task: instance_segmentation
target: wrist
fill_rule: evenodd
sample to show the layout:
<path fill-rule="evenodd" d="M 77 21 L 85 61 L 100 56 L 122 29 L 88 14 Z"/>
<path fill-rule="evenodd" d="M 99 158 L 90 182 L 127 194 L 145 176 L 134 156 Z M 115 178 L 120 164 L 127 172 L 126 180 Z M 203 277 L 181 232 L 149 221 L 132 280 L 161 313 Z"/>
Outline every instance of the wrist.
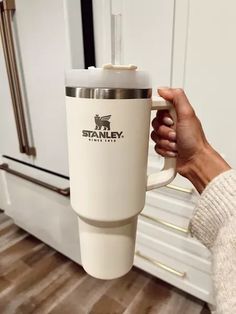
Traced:
<path fill-rule="evenodd" d="M 186 172 L 186 176 L 192 183 L 200 194 L 204 190 L 208 183 L 215 178 L 215 177 L 231 168 L 221 156 L 207 143 L 191 160 L 188 165 L 188 169 Z"/>

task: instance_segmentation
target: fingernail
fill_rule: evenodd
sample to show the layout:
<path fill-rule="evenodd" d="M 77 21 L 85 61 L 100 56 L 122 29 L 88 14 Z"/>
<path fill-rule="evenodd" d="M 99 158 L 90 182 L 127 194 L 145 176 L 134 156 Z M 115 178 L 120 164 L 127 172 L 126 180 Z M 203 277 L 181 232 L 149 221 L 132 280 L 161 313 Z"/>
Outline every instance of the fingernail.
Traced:
<path fill-rule="evenodd" d="M 173 142 L 169 143 L 170 148 L 174 150 L 178 149 L 177 148 L 177 144 Z"/>
<path fill-rule="evenodd" d="M 165 117 L 164 116 L 163 121 L 167 126 L 172 126 L 174 124 L 173 120 L 169 117 Z"/>
<path fill-rule="evenodd" d="M 159 87 L 157 90 L 158 94 L 161 92 L 167 91 L 171 88 L 167 87 Z"/>
<path fill-rule="evenodd" d="M 165 153 L 169 154 L 167 155 L 171 157 L 175 157 L 178 155 L 174 152 L 168 151 Z"/>
<path fill-rule="evenodd" d="M 160 90 L 166 89 L 170 89 L 170 87 L 168 86 L 161 86 L 157 88 L 159 89 L 157 90 L 161 89 Z"/>
<path fill-rule="evenodd" d="M 171 132 L 169 133 L 169 137 L 171 140 L 175 140 L 176 138 L 176 132 Z"/>

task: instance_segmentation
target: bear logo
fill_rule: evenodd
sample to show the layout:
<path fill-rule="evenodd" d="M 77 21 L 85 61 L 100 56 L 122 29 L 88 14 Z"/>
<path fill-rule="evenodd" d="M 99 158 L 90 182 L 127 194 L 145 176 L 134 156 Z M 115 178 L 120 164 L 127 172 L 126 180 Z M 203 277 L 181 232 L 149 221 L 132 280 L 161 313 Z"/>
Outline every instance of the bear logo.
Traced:
<path fill-rule="evenodd" d="M 95 123 L 96 125 L 95 130 L 101 130 L 102 126 L 103 128 L 103 130 L 110 130 L 110 123 L 109 119 L 111 118 L 111 115 L 104 116 L 100 117 L 99 115 L 95 115 L 94 120 L 95 118 Z"/>

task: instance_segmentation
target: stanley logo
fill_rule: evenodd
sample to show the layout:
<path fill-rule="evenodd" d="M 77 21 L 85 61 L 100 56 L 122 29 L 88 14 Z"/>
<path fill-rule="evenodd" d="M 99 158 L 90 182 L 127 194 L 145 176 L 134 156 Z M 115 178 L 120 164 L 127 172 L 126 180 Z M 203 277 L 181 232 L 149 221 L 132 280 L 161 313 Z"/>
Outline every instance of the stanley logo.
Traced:
<path fill-rule="evenodd" d="M 100 117 L 97 113 L 94 118 L 95 124 L 95 129 L 93 130 L 82 130 L 82 137 L 86 137 L 90 140 L 88 141 L 107 142 L 115 142 L 118 140 L 123 138 L 123 131 L 118 132 L 116 131 L 111 131 L 111 122 L 109 121 L 111 117 L 111 115 L 104 116 Z"/>

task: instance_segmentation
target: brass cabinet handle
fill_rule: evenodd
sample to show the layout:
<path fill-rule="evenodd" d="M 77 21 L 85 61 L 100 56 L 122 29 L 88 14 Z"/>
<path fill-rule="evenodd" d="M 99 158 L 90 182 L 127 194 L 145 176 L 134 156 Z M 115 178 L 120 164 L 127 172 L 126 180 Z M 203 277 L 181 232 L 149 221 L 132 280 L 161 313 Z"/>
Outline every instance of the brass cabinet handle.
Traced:
<path fill-rule="evenodd" d="M 139 251 L 136 251 L 135 254 L 137 256 L 153 264 L 153 265 L 157 266 L 162 269 L 167 271 L 179 277 L 183 278 L 187 275 L 186 274 L 185 272 L 181 272 L 176 270 L 175 269 L 168 266 L 158 261 L 143 254 Z"/>
<path fill-rule="evenodd" d="M 36 156 L 36 149 L 30 146 L 28 136 L 23 103 L 21 90 L 19 77 L 16 59 L 16 54 L 14 46 L 13 34 L 11 26 L 12 13 L 15 11 L 15 0 L 3 0 L 0 4 L 0 33 L 1 33 L 3 49 L 7 72 L 10 89 L 15 120 L 20 152 L 29 155 Z"/>
<path fill-rule="evenodd" d="M 140 217 L 141 216 L 153 221 L 165 226 L 171 229 L 173 229 L 181 232 L 185 234 L 188 234 L 189 230 L 186 228 L 180 227 L 161 219 L 157 217 L 153 217 L 142 213 L 140 213 Z"/>
<path fill-rule="evenodd" d="M 55 192 L 63 196 L 68 197 L 70 196 L 70 188 L 64 188 L 66 189 L 59 188 L 50 184 L 37 179 L 21 173 L 10 168 L 8 164 L 4 163 L 2 164 L 0 164 L 0 169 L 6 171 L 6 172 L 16 176 L 25 180 L 33 183 Z"/>
<path fill-rule="evenodd" d="M 185 193 L 189 194 L 193 194 L 194 190 L 192 189 L 183 188 L 175 185 L 168 184 L 166 187 L 170 189 L 171 189 Z"/>
<path fill-rule="evenodd" d="M 9 57 L 9 53 L 7 47 L 6 31 L 4 26 L 3 11 L 3 2 L 1 2 L 0 5 L 0 30 L 2 41 L 2 43 L 7 72 L 10 90 L 13 108 L 16 126 L 19 144 L 19 148 L 21 153 L 24 153 L 24 148 L 23 141 L 20 124 L 20 120 L 18 115 L 17 102 L 15 97 L 16 97 L 15 93 L 14 86 L 13 78 L 11 74 L 11 67 Z"/>

